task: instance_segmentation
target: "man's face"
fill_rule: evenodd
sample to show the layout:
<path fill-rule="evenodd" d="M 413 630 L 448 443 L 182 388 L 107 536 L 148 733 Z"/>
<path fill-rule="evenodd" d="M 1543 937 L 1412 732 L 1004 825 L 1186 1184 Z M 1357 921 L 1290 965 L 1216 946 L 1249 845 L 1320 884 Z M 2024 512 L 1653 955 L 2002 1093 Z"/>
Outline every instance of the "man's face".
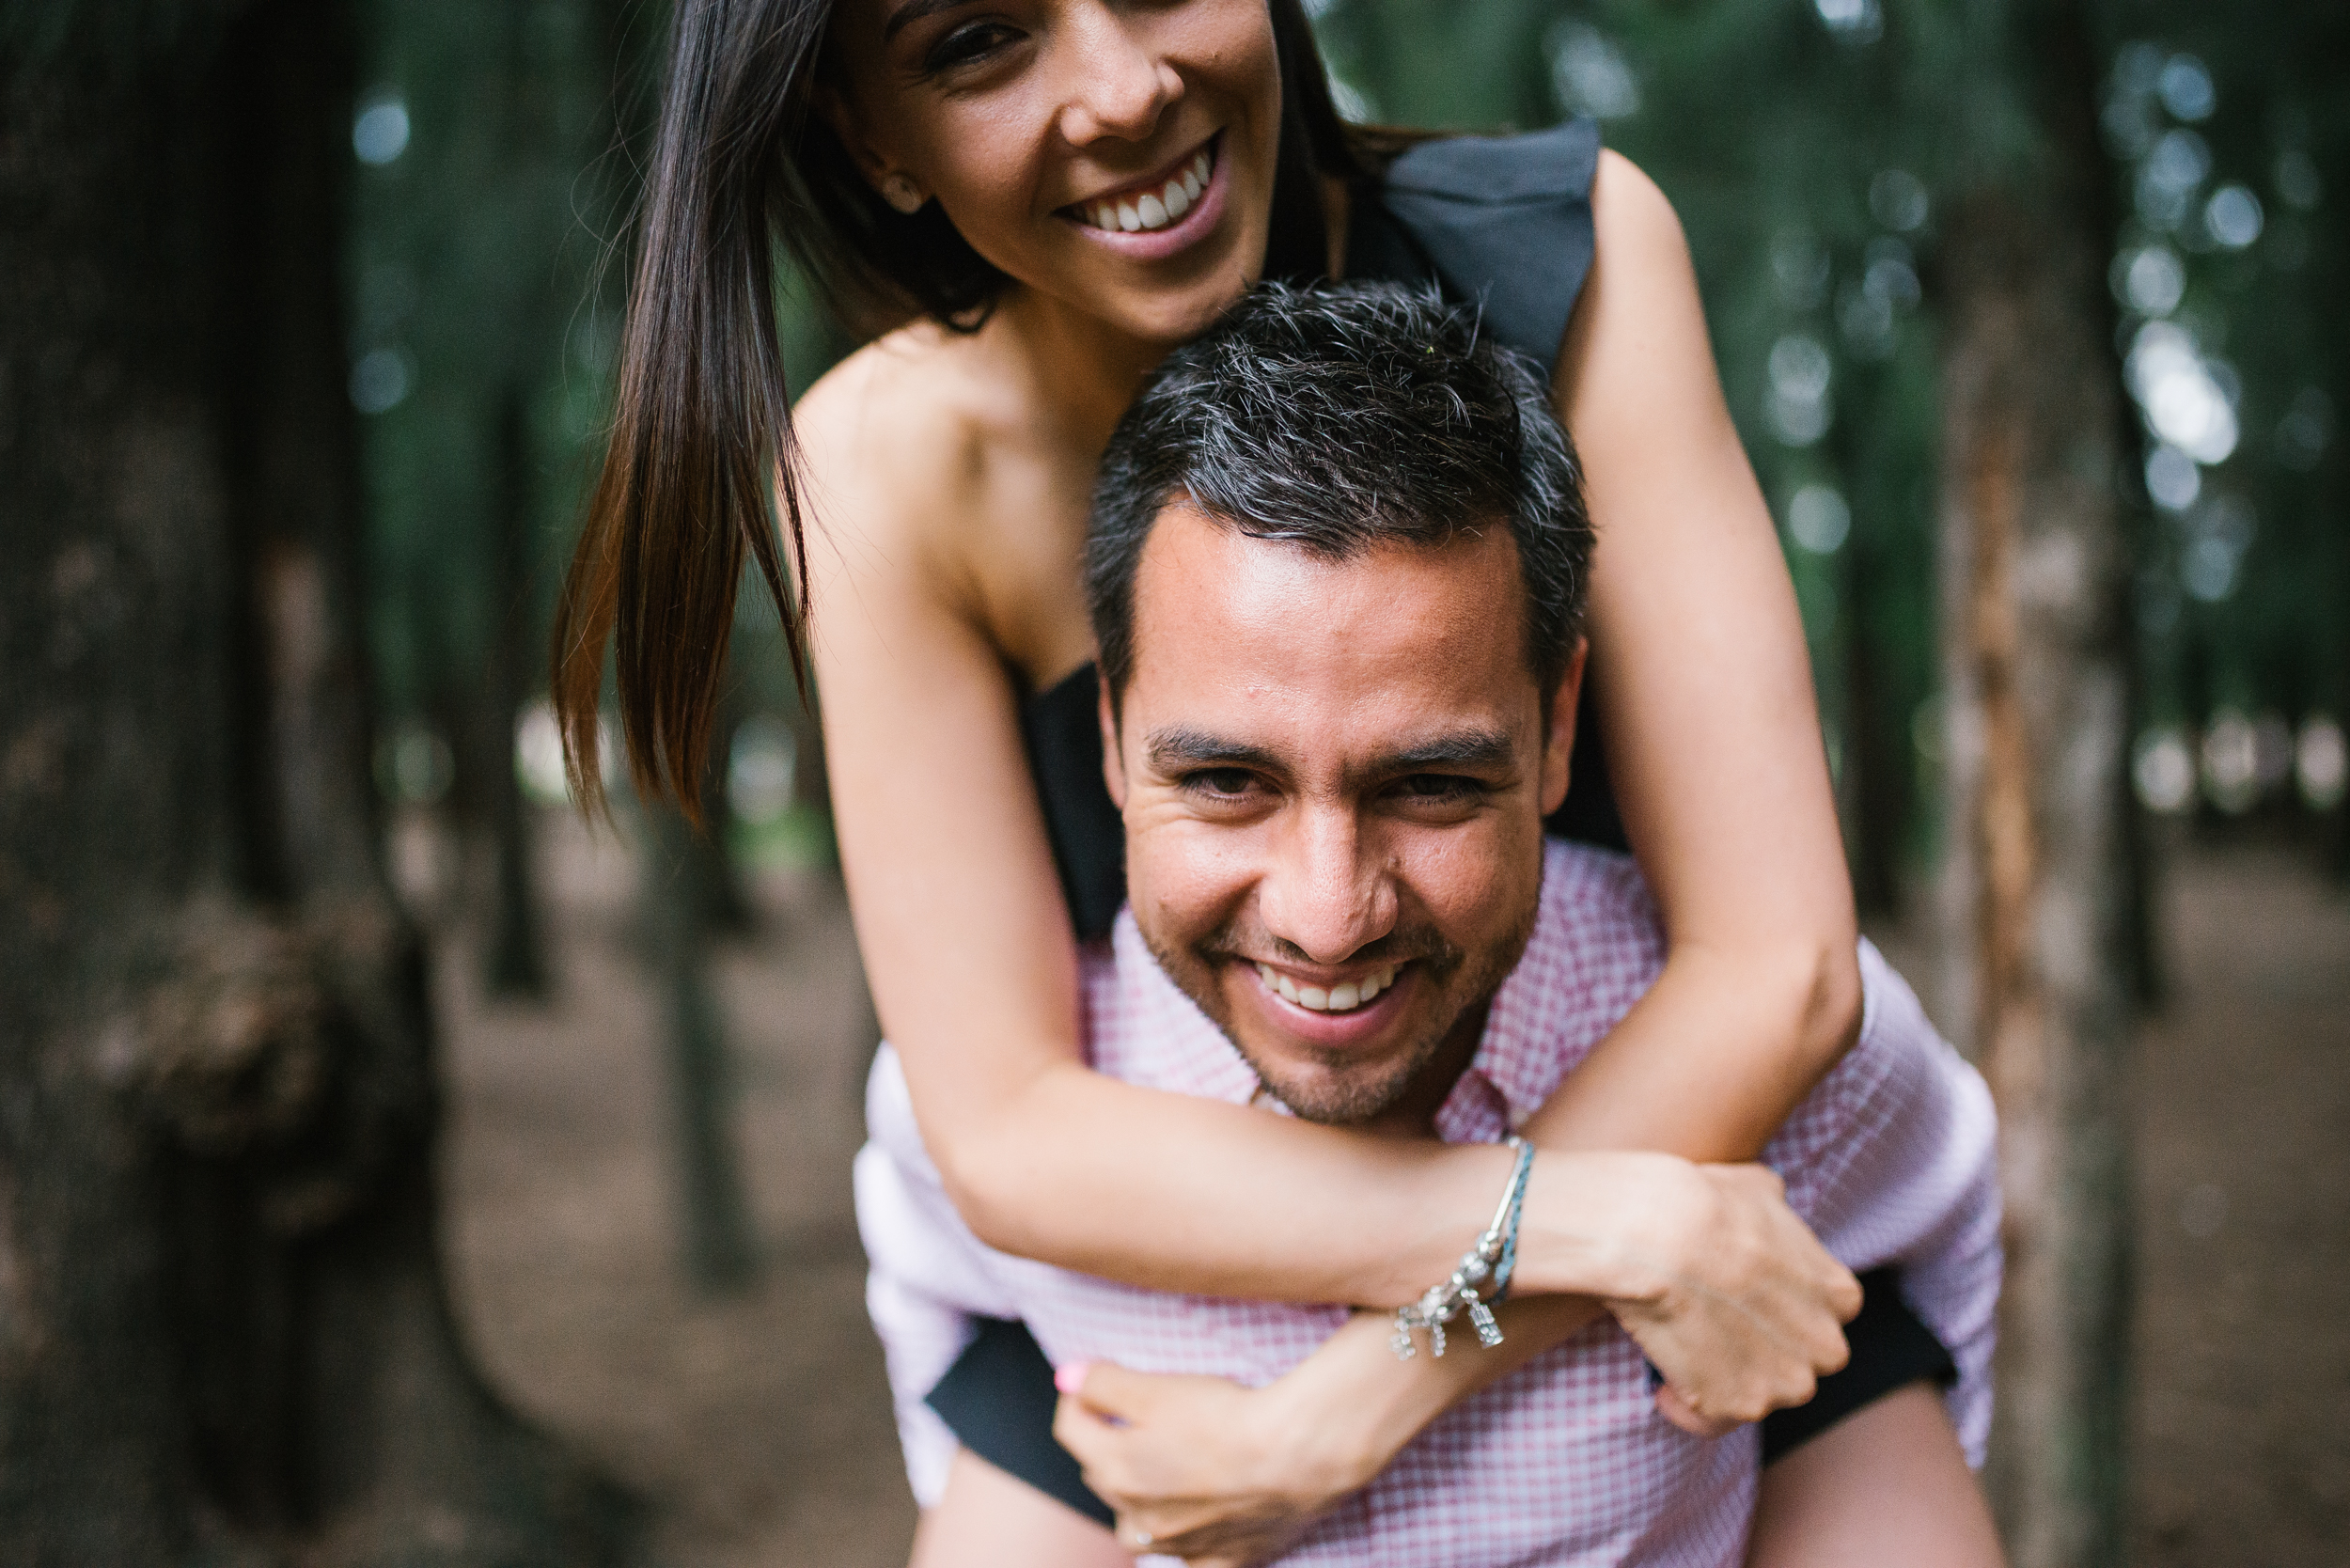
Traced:
<path fill-rule="evenodd" d="M 1438 549 L 1386 544 L 1345 563 L 1318 558 L 1293 543 L 1252 540 L 1179 503 L 1161 516 L 1146 546 L 1136 583 L 1134 664 L 1120 722 L 1105 733 L 1109 783 L 1126 822 L 1128 892 L 1142 933 L 1169 974 L 1224 1029 L 1277 1098 L 1313 1121 L 1364 1121 L 1397 1105 L 1434 1060 L 1465 1030 L 1520 957 L 1532 926 L 1541 878 L 1541 818 L 1565 792 L 1580 654 L 1544 720 L 1543 698 L 1525 659 L 1515 548 L 1499 522 Z"/>

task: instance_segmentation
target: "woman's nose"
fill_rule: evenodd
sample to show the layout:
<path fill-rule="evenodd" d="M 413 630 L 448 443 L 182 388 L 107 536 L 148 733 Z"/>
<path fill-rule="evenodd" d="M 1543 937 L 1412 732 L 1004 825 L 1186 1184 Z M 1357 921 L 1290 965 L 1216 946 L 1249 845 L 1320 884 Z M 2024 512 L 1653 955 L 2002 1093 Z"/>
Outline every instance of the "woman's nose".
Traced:
<path fill-rule="evenodd" d="M 1153 133 L 1163 111 L 1183 94 L 1183 77 L 1152 45 L 1147 8 L 1114 7 L 1092 0 L 1080 0 L 1068 8 L 1062 29 L 1065 66 L 1070 88 L 1061 112 L 1061 133 L 1072 146 L 1083 147 L 1102 139 L 1142 140 Z"/>

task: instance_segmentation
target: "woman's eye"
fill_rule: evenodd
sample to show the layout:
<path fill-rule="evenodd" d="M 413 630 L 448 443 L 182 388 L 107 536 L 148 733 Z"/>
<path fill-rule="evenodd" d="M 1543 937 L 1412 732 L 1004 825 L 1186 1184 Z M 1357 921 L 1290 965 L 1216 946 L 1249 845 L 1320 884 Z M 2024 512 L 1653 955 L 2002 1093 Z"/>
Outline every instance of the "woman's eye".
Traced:
<path fill-rule="evenodd" d="M 948 71 L 981 60 L 1016 38 L 1015 30 L 1000 22 L 978 22 L 955 29 L 934 44 L 924 59 L 924 70 L 933 73 Z"/>

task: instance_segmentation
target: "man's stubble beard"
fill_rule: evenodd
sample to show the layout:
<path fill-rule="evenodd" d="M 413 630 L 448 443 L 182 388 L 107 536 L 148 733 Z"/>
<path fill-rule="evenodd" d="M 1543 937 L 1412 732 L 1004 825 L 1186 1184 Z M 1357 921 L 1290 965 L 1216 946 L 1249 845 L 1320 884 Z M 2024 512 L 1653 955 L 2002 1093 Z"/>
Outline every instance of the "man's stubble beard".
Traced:
<path fill-rule="evenodd" d="M 1440 1054 L 1464 1015 L 1491 998 L 1522 959 L 1537 920 L 1540 891 L 1528 902 L 1505 937 L 1481 955 L 1468 954 L 1433 931 L 1393 933 L 1355 955 L 1358 962 L 1421 964 L 1419 981 L 1446 993 L 1449 1004 L 1385 1071 L 1375 1076 L 1359 1071 L 1358 1052 L 1301 1044 L 1301 1051 L 1327 1071 L 1312 1083 L 1287 1083 L 1275 1075 L 1236 1030 L 1219 981 L 1225 964 L 1254 964 L 1230 926 L 1179 952 L 1136 921 L 1146 944 L 1164 972 L 1201 1009 L 1257 1074 L 1261 1086 L 1302 1120 L 1328 1125 L 1355 1125 L 1373 1120 L 1402 1101 Z"/>

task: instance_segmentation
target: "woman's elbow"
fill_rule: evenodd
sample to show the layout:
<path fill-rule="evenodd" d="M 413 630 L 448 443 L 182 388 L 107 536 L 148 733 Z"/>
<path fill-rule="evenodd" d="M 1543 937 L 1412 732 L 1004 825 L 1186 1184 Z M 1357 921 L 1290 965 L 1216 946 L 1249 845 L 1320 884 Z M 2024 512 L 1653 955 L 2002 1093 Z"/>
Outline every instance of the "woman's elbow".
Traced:
<path fill-rule="evenodd" d="M 967 1229 L 983 1244 L 999 1251 L 1020 1254 L 1023 1236 L 1013 1218 L 1023 1211 L 1019 1167 L 1010 1153 L 1017 1143 L 994 1127 L 975 1124 L 967 1118 L 964 1124 L 927 1137 L 932 1157 L 947 1194 Z"/>
<path fill-rule="evenodd" d="M 1858 1039 L 1864 1013 L 1864 993 L 1856 941 L 1825 939 L 1803 946 L 1789 956 L 1789 970 L 1798 1002 L 1797 1042 L 1806 1067 L 1815 1078 L 1832 1069 Z"/>
<path fill-rule="evenodd" d="M 1055 1105 L 1056 1096 L 1042 1077 L 1022 1092 L 1003 1096 L 983 1106 L 964 1105 L 935 1127 L 924 1126 L 925 1142 L 948 1197 L 970 1232 L 990 1248 L 1020 1257 L 1044 1257 L 1049 1250 L 1058 1194 L 1067 1188 L 1062 1175 L 1072 1152 L 1066 1107 Z"/>

